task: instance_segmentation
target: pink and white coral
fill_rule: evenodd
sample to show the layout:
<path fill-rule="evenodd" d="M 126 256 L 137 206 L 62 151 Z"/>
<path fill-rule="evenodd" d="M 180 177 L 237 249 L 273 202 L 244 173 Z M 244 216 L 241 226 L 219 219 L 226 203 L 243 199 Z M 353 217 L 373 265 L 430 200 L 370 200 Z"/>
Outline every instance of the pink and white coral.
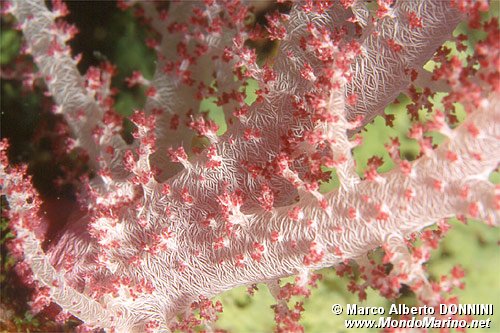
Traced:
<path fill-rule="evenodd" d="M 86 150 L 95 176 L 83 184 L 78 192 L 83 215 L 72 220 L 58 241 L 46 251 L 42 250 L 43 234 L 38 209 L 41 203 L 23 167 L 9 166 L 5 154 L 7 143 L 3 142 L 2 191 L 9 203 L 9 219 L 16 236 L 14 242 L 24 268 L 39 292 L 35 307 L 42 308 L 52 302 L 90 327 L 121 331 L 153 331 L 188 330 L 199 324 L 211 325 L 222 306 L 209 299 L 236 286 L 266 283 L 277 300 L 275 311 L 279 331 L 299 330 L 300 304 L 290 310 L 286 304 L 292 295 L 308 295 L 307 285 L 316 283 L 315 269 L 334 266 L 340 269 L 351 260 L 364 268 L 366 285 L 351 287 L 361 294 L 368 285 L 378 289 L 385 297 L 396 297 L 403 284 L 410 286 L 424 303 L 435 304 L 443 300 L 438 286 L 429 283 L 422 265 L 429 258 L 426 245 L 417 251 L 408 244 L 411 235 L 436 223 L 444 230 L 443 220 L 456 215 L 478 218 L 492 225 L 498 225 L 499 191 L 487 178 L 499 166 L 500 134 L 498 27 L 479 20 L 479 12 L 488 9 L 483 1 L 377 1 L 377 7 L 360 1 L 294 3 L 288 13 L 269 14 L 266 28 L 253 30 L 246 25 L 251 3 L 237 1 L 171 2 L 167 12 L 148 2 L 124 2 L 124 6 L 140 5 L 145 19 L 161 38 L 153 44 L 158 56 L 155 76 L 150 82 L 137 73 L 130 82 L 149 85 L 147 104 L 130 118 L 137 126 L 131 146 L 121 138 L 121 120 L 114 116 L 110 102 L 112 69 L 93 69 L 81 76 L 67 42 L 76 31 L 59 17 L 66 13 L 64 4 L 56 1 L 51 12 L 41 0 L 12 1 L 5 10 L 16 16 L 34 60 L 52 98 L 72 130 L 76 145 Z M 467 112 L 466 120 L 453 130 L 446 114 L 436 111 L 431 121 L 415 123 L 409 135 L 421 146 L 421 156 L 412 162 L 401 159 L 397 139 L 386 146 L 397 167 L 388 173 L 378 174 L 376 159 L 363 178 L 356 173 L 352 150 L 360 141 L 353 135 L 383 111 L 402 92 L 409 94 L 416 109 L 426 103 L 416 87 L 429 94 L 435 91 L 447 91 L 446 104 L 461 103 Z M 435 53 L 463 19 L 487 32 L 490 39 L 477 44 L 474 55 L 458 65 L 453 57 Z M 258 66 L 255 51 L 244 46 L 255 34 L 279 41 L 278 53 L 269 64 Z M 214 96 L 224 112 L 228 129 L 219 137 L 217 124 L 197 113 L 203 99 Z M 390 273 L 381 272 L 366 256 L 379 246 L 385 248 L 385 261 L 394 264 Z M 335 169 L 341 185 L 330 193 L 319 192 L 319 184 L 325 179 L 324 166 Z M 250 78 L 259 83 L 258 99 L 248 107 L 242 88 Z M 448 137 L 439 147 L 433 147 L 426 135 L 430 130 Z M 206 149 L 192 148 L 193 137 L 206 137 Z M 292 275 L 299 276 L 293 285 L 280 286 L 278 279 Z M 432 56 L 439 65 L 431 74 L 422 67 Z M 422 233 L 422 238 L 430 244 L 433 233 Z"/>

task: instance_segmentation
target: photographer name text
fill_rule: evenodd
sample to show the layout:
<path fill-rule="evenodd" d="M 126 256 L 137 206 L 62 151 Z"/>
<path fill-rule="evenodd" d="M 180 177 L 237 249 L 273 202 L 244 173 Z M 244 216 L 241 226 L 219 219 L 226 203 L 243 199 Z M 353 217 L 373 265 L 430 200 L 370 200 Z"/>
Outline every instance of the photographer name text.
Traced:
<path fill-rule="evenodd" d="M 415 307 L 404 304 L 392 304 L 389 309 L 387 314 L 392 315 L 433 315 L 437 314 L 442 315 L 493 315 L 494 311 L 493 304 L 441 304 L 437 307 L 425 306 L 427 305 Z M 367 306 L 360 306 L 356 304 L 347 304 L 347 315 L 385 315 L 387 310 L 383 307 Z"/>

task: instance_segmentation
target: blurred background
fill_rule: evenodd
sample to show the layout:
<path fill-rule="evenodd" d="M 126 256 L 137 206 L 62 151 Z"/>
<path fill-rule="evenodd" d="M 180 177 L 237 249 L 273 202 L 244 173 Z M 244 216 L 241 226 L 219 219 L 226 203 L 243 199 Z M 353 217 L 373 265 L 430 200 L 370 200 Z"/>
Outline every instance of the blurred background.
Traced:
<path fill-rule="evenodd" d="M 54 235 L 63 227 L 65 219 L 75 206 L 75 184 L 67 180 L 68 175 L 83 175 L 89 171 L 76 150 L 64 156 L 53 153 L 55 145 L 64 144 L 64 138 L 68 135 L 63 120 L 51 112 L 52 103 L 50 97 L 44 96 L 44 83 L 37 79 L 31 88 L 26 88 L 18 77 L 33 65 L 30 58 L 21 54 L 22 34 L 13 28 L 15 24 L 11 16 L 2 16 L 0 38 L 1 92 L 1 138 L 8 138 L 11 145 L 9 156 L 11 162 L 28 164 L 35 186 L 46 203 L 44 208 L 56 207 L 61 224 L 52 226 Z M 117 8 L 115 1 L 69 1 L 68 6 L 71 13 L 66 19 L 81 31 L 71 43 L 73 54 L 83 54 L 79 67 L 82 74 L 90 67 L 109 61 L 118 68 L 112 84 L 118 90 L 115 99 L 115 110 L 124 117 L 125 135 L 128 139 L 133 126 L 127 119 L 135 109 L 140 109 L 145 100 L 145 91 L 142 87 L 129 88 L 124 80 L 138 70 L 148 79 L 152 78 L 155 64 L 155 53 L 147 47 L 145 41 L 154 36 L 135 19 L 133 10 L 122 11 Z M 432 256 L 427 266 L 430 277 L 436 280 L 449 273 L 452 267 L 458 264 L 465 270 L 465 289 L 455 292 L 461 303 L 492 303 L 500 314 L 500 229 L 489 227 L 478 221 L 468 221 L 467 225 L 452 219 L 452 229 Z M 73 320 L 62 326 L 50 320 L 51 308 L 35 316 L 28 311 L 29 290 L 22 285 L 14 272 L 15 260 L 9 255 L 6 244 L 12 237 L 6 220 L 2 217 L 0 228 L 1 261 L 0 284 L 0 330 L 10 332 L 17 331 L 21 332 L 72 331 L 79 321 Z M 331 308 L 333 304 L 357 303 L 361 305 L 390 307 L 391 302 L 372 291 L 368 292 L 367 300 L 360 303 L 357 297 L 347 290 L 348 279 L 338 277 L 333 268 L 320 271 L 323 277 L 309 299 L 305 300 L 302 323 L 306 332 L 347 332 L 343 321 L 348 317 L 332 315 Z M 409 100 L 402 94 L 396 103 L 387 107 L 386 114 L 395 115 L 394 128 L 386 127 L 384 117 L 378 117 L 362 131 L 363 145 L 354 150 L 360 174 L 365 170 L 368 159 L 374 156 L 382 157 L 384 162 L 378 172 L 390 171 L 393 165 L 384 148 L 390 137 L 399 137 L 402 144 L 403 156 L 409 160 L 415 159 L 418 153 L 417 143 L 407 138 L 406 134 L 411 122 L 404 110 Z M 274 327 L 273 299 L 265 286 L 259 286 L 254 296 L 250 297 L 243 286 L 219 296 L 225 306 L 216 327 L 233 332 L 272 332 Z M 253 19 L 256 24 L 265 24 L 264 14 L 272 10 L 287 11 L 289 4 L 280 5 L 257 1 Z M 248 45 L 257 49 L 260 63 L 264 63 L 268 57 L 272 57 L 277 44 L 263 40 Z M 221 125 L 220 133 L 224 132 L 225 126 L 220 109 L 210 100 L 205 100 L 199 112 L 206 112 Z M 484 36 L 461 25 L 455 33 L 468 33 L 471 45 Z M 397 303 L 415 304 L 415 296 L 405 291 Z M 251 104 L 255 99 L 256 84 L 251 83 L 247 89 L 247 103 Z M 500 316 L 496 315 L 488 332 L 500 332 Z M 322 190 L 326 192 L 336 187 L 335 175 L 333 171 L 331 181 L 322 185 Z M 500 1 L 492 1 L 489 16 L 498 16 Z M 499 173 L 491 175 L 492 181 L 499 183 Z M 442 138 L 435 136 L 433 141 L 438 144 Z M 359 317 L 359 319 L 376 319 L 376 317 Z M 356 329 L 356 332 L 372 332 L 368 330 Z M 441 95 L 433 102 L 438 106 Z M 2 197 L 2 210 L 7 205 Z M 430 61 L 426 68 L 431 69 L 433 65 Z"/>

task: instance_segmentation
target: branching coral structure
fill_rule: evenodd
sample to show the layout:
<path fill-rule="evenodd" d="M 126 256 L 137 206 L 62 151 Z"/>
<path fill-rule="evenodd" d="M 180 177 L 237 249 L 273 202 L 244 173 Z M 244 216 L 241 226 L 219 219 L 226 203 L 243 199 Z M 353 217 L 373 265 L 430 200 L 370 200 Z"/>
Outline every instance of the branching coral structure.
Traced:
<path fill-rule="evenodd" d="M 375 288 L 387 298 L 397 298 L 403 285 L 410 287 L 421 303 L 432 306 L 450 301 L 444 295 L 456 281 L 429 282 L 423 265 L 451 217 L 480 219 L 491 225 L 498 225 L 499 188 L 488 180 L 500 161 L 499 29 L 497 20 L 483 21 L 480 14 L 488 10 L 488 2 L 453 0 L 306 1 L 289 4 L 286 10 L 267 13 L 265 25 L 249 25 L 253 3 L 242 1 L 171 1 L 166 5 L 136 1 L 119 2 L 122 7 L 134 7 L 158 39 L 151 42 L 157 54 L 156 72 L 150 81 L 137 73 L 129 80 L 147 86 L 147 102 L 130 117 L 136 127 L 132 145 L 123 140 L 122 119 L 113 111 L 112 65 L 92 68 L 82 75 L 67 43 L 77 30 L 62 19 L 68 13 L 64 3 L 53 1 L 50 11 L 42 0 L 19 0 L 5 4 L 4 13 L 14 15 L 39 73 L 55 105 L 55 111 L 62 114 L 72 133 L 71 146 L 85 149 L 91 174 L 78 183 L 79 210 L 51 246 L 44 246 L 44 220 L 38 212 L 42 203 L 24 166 L 8 165 L 7 156 L 8 141 L 2 141 L 1 192 L 8 202 L 7 216 L 15 236 L 11 249 L 21 261 L 18 270 L 36 290 L 32 307 L 37 311 L 54 302 L 61 310 L 60 318 L 77 317 L 85 327 L 122 332 L 193 330 L 200 325 L 211 330 L 223 305 L 210 299 L 237 286 L 266 283 L 277 302 L 274 308 L 278 332 L 300 331 L 300 305 L 288 307 L 291 296 L 308 296 L 318 276 L 313 272 L 326 266 L 348 271 L 350 265 L 357 265 L 366 283 L 351 286 L 361 297 L 367 287 Z M 365 174 L 358 174 L 352 151 L 360 142 L 358 133 L 402 93 L 412 99 L 407 109 L 414 121 L 408 134 L 421 148 L 414 162 L 402 158 L 397 138 L 385 145 L 396 167 L 385 173 L 377 173 L 378 161 L 372 158 Z M 444 41 L 466 44 L 467 35 L 451 35 L 460 22 L 485 33 L 465 59 L 449 51 Z M 218 125 L 199 111 L 202 100 L 214 97 L 225 115 L 226 133 L 218 134 Z M 276 42 L 277 53 L 262 64 L 246 41 L 262 37 Z M 319 189 L 326 176 L 325 168 L 334 169 L 340 185 L 327 193 Z M 250 105 L 245 102 L 245 88 L 251 79 L 258 83 L 257 100 Z M 444 95 L 442 109 L 429 107 L 429 98 L 438 93 Z M 382 262 L 376 262 L 367 255 L 380 247 L 386 252 Z M 465 111 L 465 120 L 458 124 L 453 112 L 459 103 Z M 428 134 L 432 132 L 446 137 L 443 143 L 435 146 Z M 279 278 L 298 276 L 293 284 L 280 285 Z M 423 67 L 431 59 L 436 63 L 431 72 Z M 427 117 L 419 117 L 418 109 L 428 110 Z M 423 241 L 418 247 L 411 242 L 416 236 Z"/>

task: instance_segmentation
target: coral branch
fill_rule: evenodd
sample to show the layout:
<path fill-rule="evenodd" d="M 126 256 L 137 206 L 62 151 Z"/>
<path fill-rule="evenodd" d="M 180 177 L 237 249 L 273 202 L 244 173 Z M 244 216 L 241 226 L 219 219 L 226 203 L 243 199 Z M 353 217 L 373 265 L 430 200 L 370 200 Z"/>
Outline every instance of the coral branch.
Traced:
<path fill-rule="evenodd" d="M 352 66 L 353 80 L 348 86 L 347 95 L 355 95 L 357 99 L 356 105 L 347 107 L 349 119 L 354 119 L 358 116 L 363 116 L 361 127 L 369 122 L 376 116 L 382 114 L 384 109 L 389 103 L 393 102 L 398 95 L 407 88 L 411 81 L 410 73 L 413 69 L 418 71 L 431 57 L 439 46 L 450 37 L 457 24 L 463 19 L 462 13 L 445 1 L 419 0 L 417 1 L 396 1 L 386 14 L 379 13 L 378 18 L 368 23 L 363 32 L 366 38 L 363 44 L 363 54 L 356 58 Z M 421 24 L 417 26 L 410 24 L 410 15 L 419 19 Z"/>
<path fill-rule="evenodd" d="M 117 314 L 110 311 L 88 296 L 76 290 L 67 284 L 64 275 L 52 266 L 47 255 L 43 252 L 40 236 L 41 219 L 38 214 L 40 200 L 24 174 L 25 170 L 14 168 L 9 168 L 5 154 L 6 144 L 4 140 L 0 145 L 1 154 L 0 175 L 1 182 L 0 195 L 8 195 L 10 208 L 7 215 L 11 221 L 11 228 L 16 234 L 23 255 L 22 260 L 30 269 L 24 273 L 30 275 L 23 278 L 36 282 L 37 290 L 49 290 L 48 295 L 43 295 L 49 299 L 45 306 L 52 301 L 59 305 L 63 311 L 68 312 L 85 322 L 87 326 L 103 327 L 120 326 L 121 320 Z"/>
<path fill-rule="evenodd" d="M 412 173 L 407 176 L 399 170 L 395 170 L 384 176 L 384 182 L 361 182 L 352 193 L 333 192 L 325 197 L 333 209 L 331 216 L 323 211 L 316 200 L 304 199 L 292 207 L 277 208 L 271 213 L 255 215 L 243 215 L 234 221 L 233 234 L 246 236 L 228 238 L 220 249 L 216 245 L 216 234 L 206 229 L 192 213 L 191 204 L 182 202 L 180 198 L 169 200 L 154 194 L 149 211 L 162 211 L 170 206 L 172 215 L 170 225 L 175 235 L 176 251 L 174 257 L 167 253 L 147 257 L 134 275 L 146 276 L 153 281 L 157 292 L 146 296 L 132 306 L 131 313 L 151 313 L 152 306 L 164 309 L 167 320 L 200 295 L 210 297 L 236 286 L 268 281 L 300 272 L 304 269 L 315 269 L 339 264 L 349 259 L 355 259 L 384 244 L 388 238 L 396 232 L 404 237 L 435 223 L 444 218 L 453 216 L 457 206 L 465 201 L 456 189 L 461 187 L 465 179 L 480 177 L 495 169 L 499 161 L 494 152 L 500 148 L 499 110 L 496 97 L 487 102 L 458 129 L 452 139 L 429 156 L 416 161 L 412 166 Z M 194 199 L 202 197 L 196 191 L 204 191 L 202 183 L 196 181 L 196 186 L 181 174 L 178 180 L 171 183 L 172 193 L 180 193 L 180 186 L 188 188 Z M 434 172 L 440 172 L 444 183 L 448 184 L 446 195 L 431 187 L 429 176 Z M 451 164 L 443 155 L 442 151 L 452 151 L 465 158 Z M 250 256 L 255 250 L 255 243 L 261 244 L 265 250 L 259 262 Z M 164 284 L 157 280 L 154 272 L 159 269 L 168 283 Z M 301 213 L 298 218 L 290 216 L 289 211 L 300 206 Z M 468 129 L 473 125 L 481 130 L 480 135 L 471 135 Z M 208 206 L 197 199 L 194 204 L 201 209 Z M 349 214 L 352 207 L 358 212 L 354 218 Z M 404 194 L 410 189 L 414 195 L 410 198 Z M 498 225 L 498 216 L 494 215 L 493 223 Z M 480 160 L 472 158 L 478 154 L 484 157 Z M 183 268 L 179 270 L 179 262 L 184 262 Z M 452 168 L 452 172 L 439 171 Z M 193 221 L 187 225 L 184 221 Z"/>
<path fill-rule="evenodd" d="M 76 32 L 74 27 L 55 21 L 61 13 L 49 11 L 42 1 L 34 0 L 27 1 L 16 1 L 12 3 L 11 11 L 16 17 L 26 39 L 29 52 L 33 57 L 40 72 L 44 77 L 50 93 L 57 104 L 57 108 L 64 116 L 77 140 L 77 145 L 85 149 L 89 156 L 89 163 L 95 171 L 108 168 L 112 170 L 119 168 L 116 156 L 106 153 L 108 146 L 118 150 L 123 150 L 126 146 L 119 133 L 121 124 L 107 124 L 103 126 L 104 111 L 93 92 L 85 87 L 85 81 L 76 68 L 77 61 L 71 57 L 71 49 L 65 44 Z M 93 134 L 98 128 L 102 128 L 103 134 L 97 137 Z"/>
<path fill-rule="evenodd" d="M 199 324 L 210 329 L 222 307 L 208 299 L 237 286 L 266 282 L 278 303 L 274 308 L 279 330 L 299 330 L 301 303 L 290 309 L 287 303 L 293 295 L 309 296 L 306 284 L 314 285 L 313 270 L 353 261 L 360 264 L 366 283 L 359 288 L 360 294 L 368 285 L 379 289 L 388 298 L 396 297 L 403 282 L 411 286 L 424 302 L 437 303 L 421 266 L 428 256 L 416 258 L 406 238 L 451 216 L 482 218 L 490 225 L 499 225 L 499 190 L 487 178 L 498 167 L 500 146 L 500 99 L 498 91 L 498 63 L 485 44 L 477 43 L 478 53 L 465 64 L 440 54 L 441 68 L 417 81 L 415 76 L 462 19 L 461 10 L 444 1 L 378 1 L 375 7 L 356 0 L 351 8 L 346 0 L 333 4 L 309 1 L 266 14 L 266 24 L 249 28 L 245 23 L 250 9 L 239 1 L 169 2 L 167 12 L 152 3 L 141 3 L 143 17 L 161 36 L 159 44 L 151 43 L 159 55 L 154 77 L 150 82 L 136 73 L 132 80 L 149 85 L 144 112 L 136 111 L 130 119 L 135 123 L 134 144 L 127 148 L 119 133 L 120 126 L 104 102 L 110 95 L 110 71 L 89 70 L 85 79 L 79 74 L 66 43 L 69 31 L 55 18 L 63 12 L 58 2 L 51 13 L 40 0 L 15 1 L 10 9 L 18 19 L 30 50 L 55 100 L 82 147 L 88 151 L 91 164 L 98 176 L 77 190 L 81 211 L 44 253 L 37 198 L 24 169 L 8 168 L 5 153 L 2 157 L 2 195 L 7 195 L 18 254 L 32 271 L 41 295 L 38 302 L 43 306 L 51 300 L 90 326 L 129 332 L 187 330 Z M 438 109 L 431 122 L 414 124 L 408 136 L 419 142 L 422 156 L 412 162 L 402 160 L 397 138 L 387 148 L 398 167 L 385 174 L 358 177 L 352 149 L 359 141 L 350 141 L 351 134 L 365 126 L 414 80 L 434 88 L 452 89 L 442 102 L 447 106 L 460 101 L 469 115 L 454 131 Z M 255 52 L 245 47 L 245 40 L 257 37 L 277 41 L 277 55 L 259 67 Z M 213 97 L 224 112 L 229 130 L 219 137 L 216 124 L 198 112 L 202 101 Z M 381 277 L 369 275 L 381 267 L 367 259 L 369 252 L 383 246 L 394 269 Z M 335 168 L 341 186 L 329 193 L 321 193 L 319 187 L 329 176 L 324 167 Z M 258 82 L 257 100 L 248 107 L 242 89 L 250 78 Z M 448 138 L 438 147 L 433 147 L 426 131 L 437 131 Z M 280 286 L 278 279 L 298 273 L 296 284 Z M 485 22 L 491 40 L 498 35 L 498 29 Z M 192 140 L 209 142 L 196 148 Z M 200 321 L 192 312 L 199 309 Z"/>

